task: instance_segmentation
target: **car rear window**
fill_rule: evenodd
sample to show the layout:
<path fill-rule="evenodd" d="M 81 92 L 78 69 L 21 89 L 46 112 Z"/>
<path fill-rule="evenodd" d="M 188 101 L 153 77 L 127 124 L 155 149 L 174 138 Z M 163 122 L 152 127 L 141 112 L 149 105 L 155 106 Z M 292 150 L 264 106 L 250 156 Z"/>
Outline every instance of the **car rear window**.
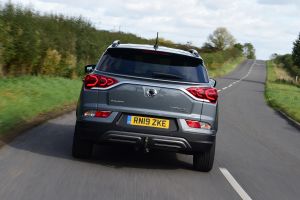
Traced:
<path fill-rule="evenodd" d="M 135 49 L 115 48 L 116 49 L 110 48 L 105 53 L 100 61 L 97 66 L 97 70 L 116 74 L 127 75 L 139 77 L 173 80 L 187 82 L 208 83 L 208 78 L 206 70 L 203 66 L 201 60 L 193 57 L 163 52 L 156 51 Z"/>

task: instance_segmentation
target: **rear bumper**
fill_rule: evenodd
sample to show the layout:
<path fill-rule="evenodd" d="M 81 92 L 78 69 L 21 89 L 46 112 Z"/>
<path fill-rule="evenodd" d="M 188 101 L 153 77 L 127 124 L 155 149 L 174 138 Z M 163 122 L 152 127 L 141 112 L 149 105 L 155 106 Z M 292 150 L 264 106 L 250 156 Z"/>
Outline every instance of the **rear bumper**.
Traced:
<path fill-rule="evenodd" d="M 169 132 L 158 130 L 150 130 L 146 128 L 132 129 L 124 127 L 119 127 L 111 123 L 103 123 L 87 121 L 76 121 L 76 138 L 83 140 L 88 140 L 95 143 L 116 143 L 127 144 L 143 148 L 156 149 L 160 149 L 179 152 L 189 154 L 196 152 L 205 151 L 210 148 L 215 141 L 216 133 L 212 131 L 211 134 L 203 133 L 204 134 L 197 133 L 193 133 L 180 131 Z"/>

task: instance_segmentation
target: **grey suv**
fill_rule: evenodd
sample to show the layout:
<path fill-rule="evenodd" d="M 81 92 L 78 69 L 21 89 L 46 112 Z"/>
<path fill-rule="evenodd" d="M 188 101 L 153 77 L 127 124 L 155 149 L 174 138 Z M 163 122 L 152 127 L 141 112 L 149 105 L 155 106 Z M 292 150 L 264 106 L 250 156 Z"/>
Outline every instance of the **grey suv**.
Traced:
<path fill-rule="evenodd" d="M 132 145 L 137 148 L 142 148 L 147 151 L 154 149 L 168 150 L 193 155 L 193 165 L 196 170 L 203 171 L 210 171 L 213 165 L 215 150 L 215 142 L 218 125 L 218 94 L 215 88 L 216 82 L 209 78 L 202 59 L 195 50 L 186 51 L 158 46 L 130 44 L 121 44 L 118 40 L 111 44 L 101 57 L 97 65 L 88 65 L 85 69 L 87 73 L 84 79 L 76 113 L 77 117 L 73 143 L 72 155 L 77 158 L 86 158 L 91 156 L 94 144 L 125 144 Z"/>

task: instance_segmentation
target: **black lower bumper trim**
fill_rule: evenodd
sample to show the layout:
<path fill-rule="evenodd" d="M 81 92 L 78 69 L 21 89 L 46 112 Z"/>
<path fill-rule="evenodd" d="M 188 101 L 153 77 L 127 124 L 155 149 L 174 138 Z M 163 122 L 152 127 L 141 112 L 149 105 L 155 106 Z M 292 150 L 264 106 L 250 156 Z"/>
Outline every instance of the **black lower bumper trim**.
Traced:
<path fill-rule="evenodd" d="M 110 131 L 106 133 L 105 140 L 115 142 L 129 143 L 138 145 L 142 145 L 146 148 L 164 148 L 178 150 L 191 150 L 191 147 L 189 143 L 183 138 L 165 136 L 136 133 L 126 132 L 114 131 Z"/>

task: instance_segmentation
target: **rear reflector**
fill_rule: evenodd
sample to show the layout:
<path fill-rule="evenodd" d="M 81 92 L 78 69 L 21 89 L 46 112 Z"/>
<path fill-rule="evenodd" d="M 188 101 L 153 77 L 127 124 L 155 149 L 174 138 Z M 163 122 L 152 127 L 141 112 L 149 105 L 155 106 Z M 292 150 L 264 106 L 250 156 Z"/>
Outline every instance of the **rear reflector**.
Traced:
<path fill-rule="evenodd" d="M 109 111 L 96 111 L 95 116 L 96 117 L 102 118 L 106 118 L 110 116 L 111 112 Z"/>
<path fill-rule="evenodd" d="M 110 116 L 111 112 L 112 111 L 96 111 L 92 110 L 90 111 L 86 111 L 84 114 L 85 117 L 93 117 L 102 118 L 106 118 Z"/>
<path fill-rule="evenodd" d="M 199 121 L 187 120 L 186 121 L 187 125 L 192 128 L 201 128 L 201 125 Z"/>
<path fill-rule="evenodd" d="M 211 129 L 211 125 L 207 123 L 193 120 L 185 120 L 188 126 L 192 128 L 203 129 Z"/>

